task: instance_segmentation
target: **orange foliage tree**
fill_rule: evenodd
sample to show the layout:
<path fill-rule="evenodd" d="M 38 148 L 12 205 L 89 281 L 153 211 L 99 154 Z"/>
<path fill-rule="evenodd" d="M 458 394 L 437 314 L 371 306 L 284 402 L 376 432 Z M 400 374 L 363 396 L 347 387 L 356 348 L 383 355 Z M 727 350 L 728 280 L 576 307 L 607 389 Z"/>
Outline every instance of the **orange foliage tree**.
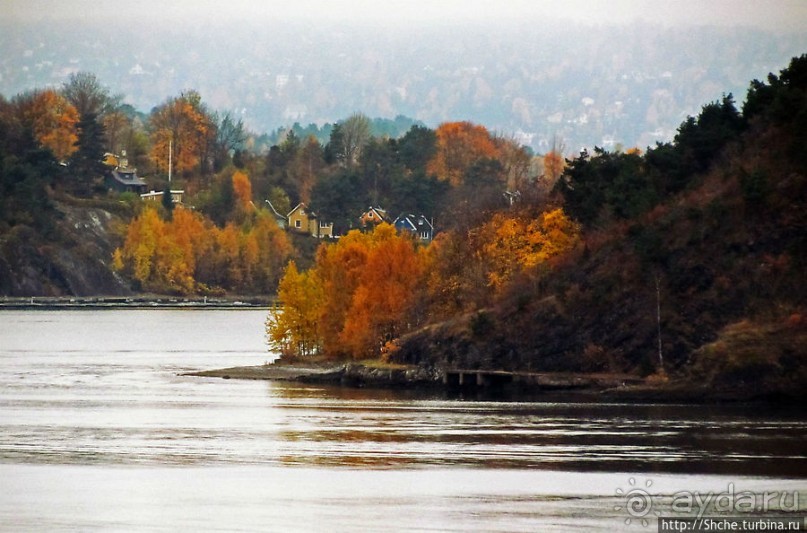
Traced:
<path fill-rule="evenodd" d="M 517 217 L 506 214 L 497 214 L 481 228 L 480 236 L 481 240 L 478 257 L 487 264 L 489 284 L 498 289 L 520 272 L 534 269 L 551 258 L 572 249 L 580 240 L 580 227 L 566 215 L 561 208 L 541 213 L 538 218 Z"/>
<path fill-rule="evenodd" d="M 34 93 L 24 112 L 25 117 L 31 126 L 36 140 L 41 146 L 50 150 L 59 161 L 67 160 L 77 149 L 78 134 L 77 127 L 79 116 L 74 106 L 66 99 L 54 90 L 50 89 Z"/>
<path fill-rule="evenodd" d="M 355 356 L 373 356 L 378 354 L 383 345 L 404 333 L 414 323 L 413 306 L 422 274 L 422 263 L 411 238 L 397 234 L 394 226 L 383 224 L 375 228 L 366 262 L 361 272 L 360 282 L 353 295 L 351 305 L 339 339 L 344 349 Z"/>
<path fill-rule="evenodd" d="M 566 163 L 564 156 L 559 151 L 552 150 L 543 156 L 544 179 L 546 180 L 546 187 L 551 190 L 551 189 L 555 184 L 563 173 Z"/>
<path fill-rule="evenodd" d="M 248 175 L 240 170 L 236 170 L 233 174 L 232 178 L 233 190 L 235 198 L 234 214 L 237 221 L 243 221 L 251 213 L 255 211 L 255 207 L 252 201 L 252 186 Z"/>
<path fill-rule="evenodd" d="M 320 329 L 324 345 L 333 355 L 342 351 L 342 342 L 341 333 L 352 306 L 352 298 L 361 281 L 361 276 L 366 264 L 371 244 L 371 235 L 357 231 L 351 231 L 340 239 L 337 245 L 321 246 L 317 252 L 315 267 L 318 279 L 327 297 L 322 302 Z"/>
<path fill-rule="evenodd" d="M 197 168 L 200 164 L 201 154 L 205 152 L 208 133 L 214 126 L 209 115 L 201 104 L 201 97 L 194 91 L 188 91 L 156 108 L 149 118 L 152 145 L 151 157 L 156 167 L 167 174 L 169 159 L 169 147 L 173 150 L 171 159 L 174 171 L 180 174 Z"/>
<path fill-rule="evenodd" d="M 499 148 L 485 127 L 465 121 L 443 123 L 436 129 L 437 147 L 435 155 L 426 167 L 428 171 L 443 180 L 449 181 L 452 185 L 457 186 L 463 182 L 465 173 L 475 163 L 481 160 L 497 158 L 500 154 Z"/>
<path fill-rule="evenodd" d="M 283 294 L 278 294 L 283 306 L 283 318 L 270 319 L 267 325 L 268 338 L 277 346 L 294 347 L 295 342 L 282 341 L 287 338 L 293 339 L 293 331 L 306 329 L 312 315 L 316 316 L 318 339 L 324 352 L 330 356 L 364 357 L 378 355 L 383 345 L 406 331 L 416 323 L 413 315 L 423 271 L 423 259 L 410 236 L 398 234 L 390 224 L 380 224 L 371 235 L 353 231 L 334 244 L 322 245 L 318 251 L 315 265 L 303 276 L 294 269 L 287 272 L 279 284 L 293 296 L 284 299 Z M 300 294 L 313 291 L 309 283 L 316 283 L 321 296 L 304 299 L 295 298 Z M 304 355 L 299 350 L 295 355 Z M 295 320 L 303 321 L 295 325 Z"/>

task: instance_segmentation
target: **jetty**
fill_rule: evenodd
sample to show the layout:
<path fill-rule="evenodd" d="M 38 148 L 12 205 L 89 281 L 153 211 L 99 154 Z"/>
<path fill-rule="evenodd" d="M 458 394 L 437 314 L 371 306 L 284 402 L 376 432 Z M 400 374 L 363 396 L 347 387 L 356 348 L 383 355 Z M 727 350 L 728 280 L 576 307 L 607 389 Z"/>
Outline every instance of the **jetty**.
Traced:
<path fill-rule="evenodd" d="M 544 373 L 523 371 L 490 370 L 468 369 L 446 369 L 442 374 L 443 385 L 450 390 L 464 390 L 487 391 L 501 390 L 511 388 L 528 388 L 534 391 L 572 390 L 579 389 L 604 389 L 643 384 L 646 380 L 635 375 L 603 373 Z"/>

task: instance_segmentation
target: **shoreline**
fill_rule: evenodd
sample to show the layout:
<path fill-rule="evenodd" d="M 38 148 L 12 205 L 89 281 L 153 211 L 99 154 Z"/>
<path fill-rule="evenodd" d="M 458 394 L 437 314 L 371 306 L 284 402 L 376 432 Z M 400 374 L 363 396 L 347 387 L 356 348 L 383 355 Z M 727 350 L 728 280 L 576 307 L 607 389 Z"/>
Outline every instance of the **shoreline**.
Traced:
<path fill-rule="evenodd" d="M 447 381 L 445 370 L 400 365 L 378 366 L 357 362 L 312 362 L 308 363 L 288 363 L 222 368 L 180 374 L 186 376 L 228 379 L 283 381 L 351 388 L 437 392 L 459 397 L 496 400 L 572 402 L 599 402 L 707 404 L 728 403 L 760 403 L 783 404 L 801 401 L 790 396 L 772 395 L 739 389 L 717 390 L 709 387 L 678 381 L 660 383 L 637 377 L 618 374 L 520 373 L 521 381 L 498 386 L 473 382 L 460 385 Z"/>
<path fill-rule="evenodd" d="M 272 306 L 275 301 L 274 297 L 264 296 L 248 296 L 227 298 L 223 297 L 183 297 L 155 295 L 151 296 L 95 296 L 77 297 L 73 296 L 53 297 L 44 296 L 24 297 L 0 297 L 0 310 L 8 309 L 15 310 L 102 309 L 150 309 L 154 308 L 173 309 L 267 309 Z"/>

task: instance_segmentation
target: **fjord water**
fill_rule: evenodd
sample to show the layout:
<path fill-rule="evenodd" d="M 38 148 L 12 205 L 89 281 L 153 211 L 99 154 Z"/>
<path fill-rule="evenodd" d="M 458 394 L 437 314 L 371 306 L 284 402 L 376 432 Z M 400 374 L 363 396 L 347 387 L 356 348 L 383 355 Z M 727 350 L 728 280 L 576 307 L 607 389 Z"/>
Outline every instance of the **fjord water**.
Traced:
<path fill-rule="evenodd" d="M 683 491 L 800 491 L 802 510 L 807 504 L 807 415 L 801 406 L 722 405 L 646 405 L 468 400 L 439 394 L 345 389 L 277 382 L 223 380 L 181 376 L 187 371 L 270 362 L 263 335 L 265 310 L 151 310 L 0 311 L 0 531 L 100 530 L 345 531 L 409 530 L 568 531 L 635 530 L 639 516 L 626 513 L 624 493 L 639 485 L 653 497 Z"/>

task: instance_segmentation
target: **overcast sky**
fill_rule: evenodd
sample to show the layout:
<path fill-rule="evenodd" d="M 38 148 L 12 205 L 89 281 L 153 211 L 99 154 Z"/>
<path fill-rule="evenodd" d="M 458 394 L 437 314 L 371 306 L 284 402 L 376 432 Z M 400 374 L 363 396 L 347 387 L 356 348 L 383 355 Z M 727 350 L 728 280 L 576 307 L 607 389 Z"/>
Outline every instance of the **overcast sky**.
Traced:
<path fill-rule="evenodd" d="M 0 0 L 0 16 L 5 19 L 28 20 L 54 17 L 67 18 L 117 17 L 179 19 L 187 22 L 212 21 L 230 18 L 257 20 L 264 18 L 304 18 L 312 20 L 370 21 L 374 23 L 401 25 L 407 22 L 428 22 L 475 20 L 486 22 L 510 19 L 534 19 L 538 21 L 559 18 L 569 19 L 582 23 L 619 23 L 640 20 L 662 24 L 682 25 L 689 24 L 747 25 L 767 29 L 783 29 L 791 31 L 807 31 L 807 0 L 478 0 L 235 0 Z"/>

